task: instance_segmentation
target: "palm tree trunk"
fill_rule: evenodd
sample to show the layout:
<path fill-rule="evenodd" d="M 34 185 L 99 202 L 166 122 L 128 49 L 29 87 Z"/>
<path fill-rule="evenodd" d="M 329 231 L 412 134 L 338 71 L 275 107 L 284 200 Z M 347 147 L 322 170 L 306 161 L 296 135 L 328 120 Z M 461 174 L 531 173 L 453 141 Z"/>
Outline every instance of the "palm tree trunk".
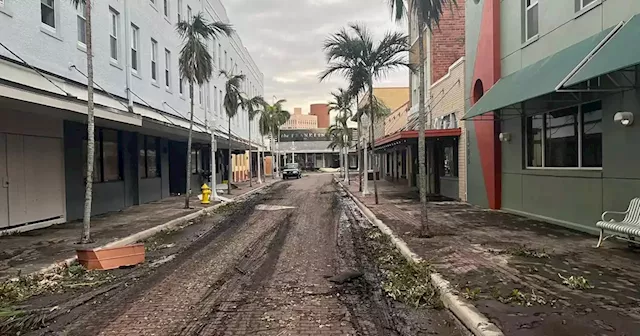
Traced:
<path fill-rule="evenodd" d="M 191 190 L 191 170 L 192 164 L 191 159 L 192 137 L 193 126 L 194 110 L 194 103 L 193 99 L 194 95 L 193 90 L 193 82 L 190 82 L 190 126 L 188 136 L 187 153 L 186 176 L 185 204 L 184 208 L 189 210 L 190 204 L 189 205 Z"/>
<path fill-rule="evenodd" d="M 217 148 L 214 133 L 215 135 L 215 123 L 212 119 L 211 125 L 212 123 L 211 132 L 211 142 L 210 146 L 211 150 L 211 170 L 210 168 L 211 174 L 211 186 L 210 186 L 212 190 L 211 199 L 215 201 L 218 197 L 217 192 L 217 174 L 216 170 L 217 166 L 216 157 Z M 213 115 L 212 118 L 213 120 Z"/>
<path fill-rule="evenodd" d="M 249 178 L 249 182 L 251 188 L 252 186 L 252 152 L 251 147 L 252 149 L 251 140 L 251 120 L 249 120 L 249 124 L 248 133 L 249 141 L 248 162 Z"/>
<path fill-rule="evenodd" d="M 271 161 L 272 175 L 272 179 L 275 180 L 276 178 L 276 174 L 275 170 L 276 166 L 275 147 L 275 143 L 273 134 L 270 134 L 269 136 L 271 155 L 272 159 Z"/>
<path fill-rule="evenodd" d="M 231 117 L 229 117 L 228 120 L 228 172 L 228 195 L 231 195 L 231 191 L 232 173 L 233 166 L 232 162 L 231 137 Z"/>
<path fill-rule="evenodd" d="M 87 166 L 85 188 L 85 199 L 83 213 L 83 226 L 81 239 L 81 243 L 85 244 L 91 241 L 90 227 L 91 228 L 90 222 L 92 203 L 92 194 L 93 174 L 95 150 L 94 134 L 95 130 L 94 117 L 94 81 L 92 39 L 92 5 L 91 0 L 86 0 L 86 35 L 87 57 L 87 81 L 88 105 L 87 128 Z"/>
<path fill-rule="evenodd" d="M 261 149 L 262 148 L 258 147 L 257 154 L 257 175 L 258 179 L 257 180 L 258 184 L 262 184 L 262 171 L 261 166 L 262 161 L 261 156 Z M 264 143 L 263 138 L 264 138 L 262 134 L 261 135 L 262 139 L 260 142 L 260 143 L 262 147 Z"/>
<path fill-rule="evenodd" d="M 363 177 L 363 154 L 360 149 L 362 149 L 360 144 L 361 138 L 361 123 L 360 118 L 358 118 L 357 127 L 357 135 L 356 150 L 358 157 L 358 171 L 359 169 L 358 176 L 359 189 L 360 193 L 362 191 Z"/>
<path fill-rule="evenodd" d="M 376 175 L 377 171 L 377 166 L 374 153 L 375 147 L 375 138 L 374 134 L 375 116 L 373 90 L 373 80 L 370 76 L 369 81 L 369 95 L 370 117 L 371 124 L 370 139 L 372 155 L 373 176 L 374 194 L 375 204 L 379 204 L 378 195 Z"/>
<path fill-rule="evenodd" d="M 424 61 L 425 57 L 424 44 L 424 23 L 419 18 L 419 34 L 418 38 L 419 44 L 419 109 L 419 125 L 418 150 L 419 172 L 420 217 L 421 229 L 421 236 L 430 238 L 431 234 L 428 224 L 428 220 L 426 186 L 427 181 L 426 170 L 426 153 L 425 124 L 426 120 L 425 99 L 425 76 Z"/>

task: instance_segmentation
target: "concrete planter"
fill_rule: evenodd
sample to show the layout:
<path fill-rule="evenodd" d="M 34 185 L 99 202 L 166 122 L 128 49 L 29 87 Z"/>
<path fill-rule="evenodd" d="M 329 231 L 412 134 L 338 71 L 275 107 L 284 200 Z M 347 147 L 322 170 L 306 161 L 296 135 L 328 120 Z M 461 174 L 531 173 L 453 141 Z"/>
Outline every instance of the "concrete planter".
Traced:
<path fill-rule="evenodd" d="M 121 247 L 104 248 L 80 250 L 76 250 L 78 261 L 81 264 L 88 270 L 106 270 L 118 268 L 124 266 L 132 266 L 144 262 L 145 258 L 145 251 L 144 244 L 135 244 Z"/>

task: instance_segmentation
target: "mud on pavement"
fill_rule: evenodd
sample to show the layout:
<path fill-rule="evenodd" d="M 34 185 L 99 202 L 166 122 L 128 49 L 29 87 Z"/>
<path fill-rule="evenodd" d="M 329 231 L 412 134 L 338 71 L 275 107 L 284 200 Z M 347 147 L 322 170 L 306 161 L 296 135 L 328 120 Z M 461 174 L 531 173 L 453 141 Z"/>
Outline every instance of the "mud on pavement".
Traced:
<path fill-rule="evenodd" d="M 209 223 L 208 229 L 197 232 L 194 239 L 176 252 L 170 238 L 149 244 L 172 252 L 171 258 L 155 267 L 133 269 L 114 282 L 96 289 L 79 304 L 66 310 L 45 328 L 32 333 L 38 335 L 321 335 L 467 335 L 448 311 L 431 306 L 416 308 L 392 300 L 383 288 L 387 272 L 370 251 L 381 243 L 371 239 L 371 227 L 337 192 L 330 175 L 316 175 L 293 181 L 283 182 L 232 209 L 215 224 Z M 346 272 L 352 274 L 337 281 Z M 206 217 L 201 224 L 214 219 Z"/>

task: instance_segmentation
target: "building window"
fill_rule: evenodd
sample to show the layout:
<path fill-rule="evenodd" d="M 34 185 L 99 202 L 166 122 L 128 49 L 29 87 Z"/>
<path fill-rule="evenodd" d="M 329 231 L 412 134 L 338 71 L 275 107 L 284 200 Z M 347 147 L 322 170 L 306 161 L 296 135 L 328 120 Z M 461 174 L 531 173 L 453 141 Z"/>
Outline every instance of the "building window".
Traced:
<path fill-rule="evenodd" d="M 580 6 L 579 10 L 581 10 L 596 2 L 596 0 L 579 0 L 579 4 Z"/>
<path fill-rule="evenodd" d="M 78 38 L 78 42 L 83 45 L 86 45 L 86 7 L 85 3 L 81 2 L 80 1 L 77 16 L 77 26 Z"/>
<path fill-rule="evenodd" d="M 178 0 L 177 3 L 178 8 L 177 10 L 177 14 L 178 22 L 181 22 L 182 18 L 182 14 L 183 0 Z"/>
<path fill-rule="evenodd" d="M 46 25 L 52 28 L 56 29 L 55 10 L 55 0 L 41 0 L 41 22 Z"/>
<path fill-rule="evenodd" d="M 539 11 L 538 0 L 525 0 L 525 33 L 526 41 L 530 40 L 538 35 L 538 13 Z"/>
<path fill-rule="evenodd" d="M 228 54 L 226 50 L 224 53 L 224 67 L 225 71 L 229 71 L 228 66 Z"/>
<path fill-rule="evenodd" d="M 182 95 L 184 94 L 184 80 L 182 76 L 180 76 L 179 81 L 179 94 Z"/>
<path fill-rule="evenodd" d="M 119 14 L 112 9 L 110 9 L 110 18 L 111 16 L 110 25 L 110 56 L 113 61 L 118 61 L 118 30 Z"/>
<path fill-rule="evenodd" d="M 219 101 L 220 107 L 219 112 L 220 110 L 220 115 L 221 117 L 224 116 L 225 112 L 224 113 L 223 98 L 222 90 L 219 90 Z"/>
<path fill-rule="evenodd" d="M 597 101 L 526 118 L 526 137 L 527 167 L 572 168 L 602 168 L 602 103 Z"/>
<path fill-rule="evenodd" d="M 217 45 L 216 40 L 217 39 L 213 38 L 212 45 L 212 51 L 211 55 L 212 63 L 215 68 L 216 65 L 216 47 Z"/>
<path fill-rule="evenodd" d="M 170 14 L 169 10 L 170 8 L 169 0 L 163 0 L 163 12 L 165 17 L 168 18 L 169 18 Z"/>
<path fill-rule="evenodd" d="M 578 107 L 574 107 L 545 114 L 545 166 L 550 167 L 578 167 Z"/>
<path fill-rule="evenodd" d="M 199 93 L 198 91 L 199 99 L 199 103 L 201 107 L 203 104 L 203 91 L 202 86 L 199 86 Z"/>
<path fill-rule="evenodd" d="M 222 49 L 221 44 L 218 44 L 218 67 L 221 68 L 222 68 Z"/>
<path fill-rule="evenodd" d="M 152 39 L 151 40 L 151 76 L 152 82 L 157 82 L 157 75 L 158 67 L 157 63 L 158 51 L 158 45 L 156 41 Z"/>
<path fill-rule="evenodd" d="M 160 144 L 160 139 L 156 137 L 145 136 L 144 135 L 139 153 L 139 173 L 141 178 L 156 178 L 161 176 Z"/>
<path fill-rule="evenodd" d="M 171 86 L 171 80 L 170 76 L 171 72 L 171 53 L 166 48 L 165 51 L 165 88 L 169 90 Z"/>
<path fill-rule="evenodd" d="M 213 113 L 214 115 L 218 113 L 218 100 L 217 91 L 218 91 L 216 86 L 215 85 L 213 89 L 214 103 L 214 109 Z"/>
<path fill-rule="evenodd" d="M 139 28 L 132 24 L 131 27 L 132 36 L 131 43 L 131 64 L 132 70 L 134 73 L 138 73 L 139 65 L 139 52 L 138 54 L 139 46 Z"/>
<path fill-rule="evenodd" d="M 193 17 L 192 10 L 190 6 L 187 6 L 187 21 L 190 22 L 191 22 L 191 21 Z"/>
<path fill-rule="evenodd" d="M 582 140 L 581 138 L 582 144 L 582 167 L 602 167 L 602 104 L 599 100 L 598 102 L 589 103 L 582 106 Z"/>
<path fill-rule="evenodd" d="M 197 174 L 199 170 L 199 168 L 201 164 L 200 162 L 201 158 L 201 154 L 199 150 L 192 149 L 191 154 L 191 170 L 192 174 Z"/>
<path fill-rule="evenodd" d="M 121 168 L 120 164 L 121 158 L 120 145 L 120 136 L 118 131 L 107 129 L 96 129 L 95 136 L 95 147 L 93 181 L 97 183 L 122 180 Z M 83 141 L 84 177 L 86 178 L 87 139 Z"/>

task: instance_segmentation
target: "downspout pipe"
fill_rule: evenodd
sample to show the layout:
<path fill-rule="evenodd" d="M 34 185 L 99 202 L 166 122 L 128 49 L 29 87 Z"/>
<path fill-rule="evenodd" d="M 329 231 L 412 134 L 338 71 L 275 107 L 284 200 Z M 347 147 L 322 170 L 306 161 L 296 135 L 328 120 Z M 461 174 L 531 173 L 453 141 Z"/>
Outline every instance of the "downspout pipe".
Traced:
<path fill-rule="evenodd" d="M 125 36 L 125 40 L 126 78 L 126 93 L 128 104 L 128 109 L 130 113 L 133 113 L 133 96 L 131 91 L 132 73 L 131 62 L 132 64 L 131 55 L 131 25 L 129 15 L 130 10 L 128 4 L 128 0 L 123 0 L 124 8 L 125 25 L 124 26 Z"/>

